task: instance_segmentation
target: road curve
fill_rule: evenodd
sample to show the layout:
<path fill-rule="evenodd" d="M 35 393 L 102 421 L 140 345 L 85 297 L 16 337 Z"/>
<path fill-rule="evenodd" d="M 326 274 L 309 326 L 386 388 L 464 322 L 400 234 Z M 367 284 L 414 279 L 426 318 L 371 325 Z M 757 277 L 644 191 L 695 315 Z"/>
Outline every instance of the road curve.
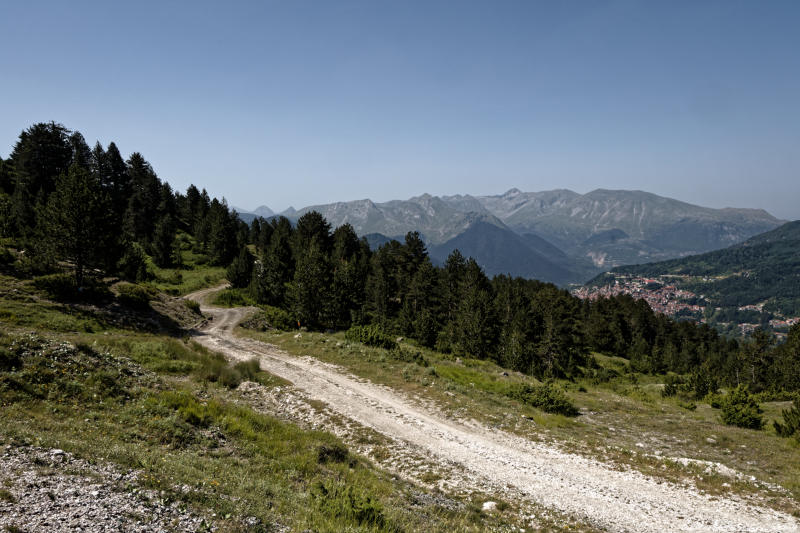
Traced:
<path fill-rule="evenodd" d="M 421 449 L 445 462 L 457 465 L 499 493 L 512 493 L 549 508 L 577 517 L 610 531 L 631 532 L 701 531 L 740 532 L 799 532 L 800 525 L 793 517 L 768 508 L 755 506 L 733 498 L 713 498 L 686 487 L 654 479 L 635 471 L 619 471 L 601 462 L 492 429 L 453 422 L 410 402 L 400 394 L 337 370 L 312 358 L 291 356 L 273 346 L 253 340 L 234 336 L 233 329 L 254 308 L 216 308 L 204 304 L 204 298 L 221 287 L 195 292 L 185 297 L 201 302 L 201 311 L 212 319 L 195 334 L 199 343 L 234 360 L 259 358 L 262 369 L 290 381 L 310 397 L 325 402 L 330 409 L 399 442 Z"/>

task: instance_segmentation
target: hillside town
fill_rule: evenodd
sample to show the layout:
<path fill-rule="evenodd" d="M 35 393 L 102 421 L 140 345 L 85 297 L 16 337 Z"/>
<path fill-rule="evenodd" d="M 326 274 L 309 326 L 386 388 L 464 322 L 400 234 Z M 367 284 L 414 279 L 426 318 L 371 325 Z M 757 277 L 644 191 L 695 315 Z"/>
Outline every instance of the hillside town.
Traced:
<path fill-rule="evenodd" d="M 708 323 L 729 334 L 745 336 L 752 334 L 758 327 L 770 329 L 778 341 L 785 339 L 787 330 L 800 322 L 800 317 L 786 317 L 766 312 L 763 303 L 741 306 L 733 309 L 739 312 L 749 312 L 765 317 L 760 322 L 755 320 L 736 322 L 722 321 L 715 317 L 722 308 L 714 306 L 703 296 L 677 286 L 675 276 L 661 276 L 652 278 L 629 275 L 615 275 L 613 280 L 603 285 L 583 286 L 574 289 L 571 293 L 579 298 L 592 300 L 622 295 L 629 295 L 637 299 L 645 300 L 653 310 L 671 317 L 703 323 Z"/>
<path fill-rule="evenodd" d="M 600 286 L 584 286 L 573 290 L 573 294 L 579 298 L 592 300 L 603 297 L 609 297 L 626 294 L 646 301 L 654 311 L 670 316 L 699 316 L 705 312 L 705 305 L 700 305 L 702 298 L 692 292 L 679 288 L 672 284 L 665 284 L 661 279 L 648 278 L 633 276 L 617 276 L 613 283 Z"/>

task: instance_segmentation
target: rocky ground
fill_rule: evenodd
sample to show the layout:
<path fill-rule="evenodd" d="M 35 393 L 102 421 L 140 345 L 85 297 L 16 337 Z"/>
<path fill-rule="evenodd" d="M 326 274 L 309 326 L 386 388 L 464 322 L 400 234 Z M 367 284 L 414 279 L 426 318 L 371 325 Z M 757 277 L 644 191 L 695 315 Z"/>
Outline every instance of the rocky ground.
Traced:
<path fill-rule="evenodd" d="M 57 449 L 45 449 L 31 446 L 13 447 L 9 445 L 4 448 L 0 457 L 0 530 L 11 533 L 28 532 L 80 531 L 84 533 L 117 532 L 184 532 L 215 531 L 213 517 L 199 516 L 180 503 L 170 501 L 157 492 L 138 488 L 140 472 L 133 470 L 123 472 L 110 465 L 95 465 Z"/>

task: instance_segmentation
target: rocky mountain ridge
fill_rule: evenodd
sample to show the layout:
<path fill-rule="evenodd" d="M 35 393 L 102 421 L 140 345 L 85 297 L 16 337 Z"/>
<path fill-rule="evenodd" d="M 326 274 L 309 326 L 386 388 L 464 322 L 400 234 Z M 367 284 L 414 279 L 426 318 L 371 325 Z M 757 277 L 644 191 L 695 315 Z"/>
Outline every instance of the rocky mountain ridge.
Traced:
<path fill-rule="evenodd" d="M 584 194 L 565 189 L 536 192 L 524 192 L 516 188 L 499 195 L 484 196 L 456 195 L 439 197 L 425 194 L 407 199 L 377 203 L 367 199 L 310 206 L 297 210 L 291 208 L 280 214 L 294 221 L 311 210 L 318 211 L 335 227 L 345 223 L 351 224 L 359 235 L 371 235 L 372 242 L 381 242 L 383 237 L 402 239 L 408 231 L 419 231 L 423 236 L 435 259 L 457 246 L 463 253 L 466 249 L 490 274 L 509 273 L 561 283 L 582 282 L 603 270 L 621 265 L 664 260 L 724 248 L 779 226 L 783 222 L 761 209 L 729 208 L 717 209 L 704 207 L 642 191 L 598 189 Z"/>

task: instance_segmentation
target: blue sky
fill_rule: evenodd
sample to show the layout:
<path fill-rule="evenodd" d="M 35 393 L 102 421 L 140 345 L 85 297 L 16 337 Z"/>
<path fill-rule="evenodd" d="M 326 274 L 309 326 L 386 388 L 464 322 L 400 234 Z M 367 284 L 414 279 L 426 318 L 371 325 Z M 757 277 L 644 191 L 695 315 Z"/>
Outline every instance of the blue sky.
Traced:
<path fill-rule="evenodd" d="M 115 141 L 125 155 L 140 150 L 162 178 L 181 190 L 191 182 L 248 209 L 264 203 L 275 209 L 367 197 L 380 201 L 422 194 L 499 194 L 512 187 L 531 191 L 566 187 L 583 193 L 596 188 L 640 189 L 708 206 L 761 207 L 782 218 L 800 219 L 800 1 L 590 1 L 310 2 L 298 0 L 282 2 L 7 2 L 0 18 L 0 156 L 7 157 L 20 131 L 35 122 L 54 120 L 81 131 L 90 143 Z"/>

